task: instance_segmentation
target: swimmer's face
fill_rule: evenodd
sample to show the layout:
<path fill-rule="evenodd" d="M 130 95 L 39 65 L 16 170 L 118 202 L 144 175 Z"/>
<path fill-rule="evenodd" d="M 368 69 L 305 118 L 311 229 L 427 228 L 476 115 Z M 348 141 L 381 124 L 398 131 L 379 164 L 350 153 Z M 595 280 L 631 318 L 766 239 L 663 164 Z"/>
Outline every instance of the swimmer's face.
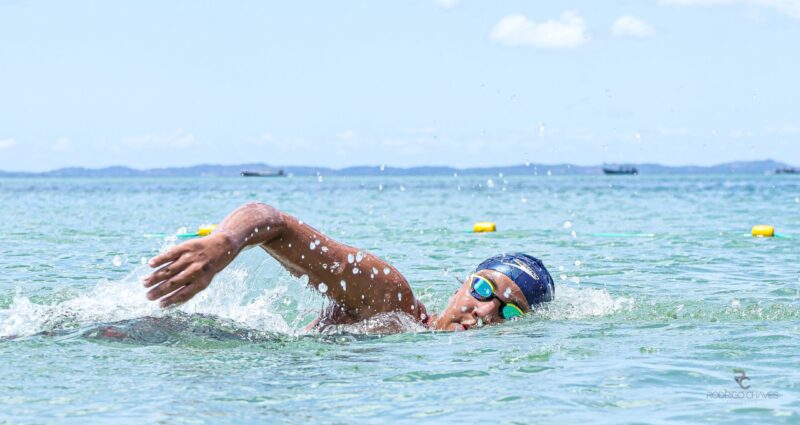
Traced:
<path fill-rule="evenodd" d="M 487 325 L 500 323 L 504 321 L 500 314 L 500 302 L 496 299 L 484 301 L 479 301 L 471 295 L 471 280 L 469 276 L 452 297 L 444 311 L 433 320 L 434 329 L 451 331 L 466 330 L 480 324 Z M 505 302 L 516 304 L 525 312 L 531 310 L 521 290 L 511 279 L 499 272 L 492 270 L 482 270 L 475 273 L 492 281 L 495 285 L 497 296 Z"/>

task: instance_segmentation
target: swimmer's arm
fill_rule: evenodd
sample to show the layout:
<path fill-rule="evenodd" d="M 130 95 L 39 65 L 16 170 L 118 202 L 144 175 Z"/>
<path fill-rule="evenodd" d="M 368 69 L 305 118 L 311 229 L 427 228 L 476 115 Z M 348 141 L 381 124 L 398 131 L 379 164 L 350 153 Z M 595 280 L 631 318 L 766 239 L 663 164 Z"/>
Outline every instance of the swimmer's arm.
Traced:
<path fill-rule="evenodd" d="M 184 242 L 151 259 L 148 265 L 158 269 L 142 280 L 144 287 L 151 288 L 146 297 L 152 300 L 159 300 L 162 307 L 187 301 L 207 287 L 215 275 L 226 267 L 248 245 L 260 244 L 279 237 L 284 229 L 283 215 L 273 207 L 258 203 L 248 203 L 229 214 L 209 236 Z"/>
<path fill-rule="evenodd" d="M 284 226 L 279 236 L 261 244 L 263 248 L 286 268 L 295 275 L 308 275 L 309 285 L 334 301 L 339 311 L 331 317 L 324 318 L 336 322 L 364 320 L 380 313 L 393 312 L 405 312 L 418 319 L 425 309 L 415 298 L 410 286 L 404 276 L 389 263 L 370 253 L 337 241 L 286 213 L 282 213 Z"/>
<path fill-rule="evenodd" d="M 229 214 L 210 236 L 185 242 L 152 259 L 150 263 L 152 268 L 166 265 L 143 280 L 144 286 L 153 288 L 147 293 L 150 300 L 161 299 L 161 305 L 166 306 L 187 301 L 209 285 L 214 275 L 223 269 L 247 246 L 260 245 L 294 275 L 307 275 L 311 286 L 333 300 L 345 315 L 354 320 L 362 320 L 379 313 L 398 311 L 408 313 L 417 318 L 424 312 L 421 304 L 417 302 L 406 279 L 392 266 L 374 255 L 340 243 L 295 218 L 263 203 L 248 203 Z"/>

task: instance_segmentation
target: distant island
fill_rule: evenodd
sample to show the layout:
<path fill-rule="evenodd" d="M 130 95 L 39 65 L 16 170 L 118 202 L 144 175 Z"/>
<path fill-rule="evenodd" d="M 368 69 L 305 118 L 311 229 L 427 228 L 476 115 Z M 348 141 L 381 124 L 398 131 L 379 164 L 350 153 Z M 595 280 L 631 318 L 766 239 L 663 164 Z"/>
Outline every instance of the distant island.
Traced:
<path fill-rule="evenodd" d="M 0 177 L 237 177 L 244 170 L 282 169 L 286 175 L 299 177 L 308 176 L 449 176 L 456 174 L 465 176 L 496 175 L 501 173 L 506 176 L 523 175 L 603 175 L 603 167 L 613 166 L 622 169 L 636 169 L 639 175 L 670 174 L 771 174 L 779 170 L 795 169 L 790 165 L 772 160 L 755 161 L 733 162 L 710 166 L 668 166 L 648 163 L 640 164 L 621 163 L 592 166 L 583 166 L 567 164 L 526 164 L 510 166 L 467 168 L 458 168 L 439 166 L 424 166 L 404 168 L 383 166 L 357 166 L 338 169 L 306 166 L 278 166 L 258 163 L 231 165 L 219 165 L 207 164 L 185 167 L 158 168 L 141 170 L 120 166 L 93 169 L 79 167 L 65 168 L 44 172 L 8 172 L 0 171 Z"/>

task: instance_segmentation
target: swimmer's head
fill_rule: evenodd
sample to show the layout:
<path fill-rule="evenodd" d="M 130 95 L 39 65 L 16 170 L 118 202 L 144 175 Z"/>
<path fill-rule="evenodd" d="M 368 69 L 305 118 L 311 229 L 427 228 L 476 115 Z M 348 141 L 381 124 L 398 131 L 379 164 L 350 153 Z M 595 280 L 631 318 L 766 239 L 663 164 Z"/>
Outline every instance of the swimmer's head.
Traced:
<path fill-rule="evenodd" d="M 554 283 L 549 273 L 540 260 L 529 255 L 519 253 L 498 255 L 485 260 L 476 268 L 475 272 L 466 279 L 450 300 L 444 311 L 433 320 L 434 328 L 442 330 L 465 330 L 481 324 L 485 325 L 504 322 L 510 309 L 504 307 L 510 305 L 512 310 L 518 307 L 522 313 L 528 312 L 538 304 L 552 300 L 555 292 Z M 475 279 L 488 280 L 491 284 L 493 295 L 487 298 L 474 296 Z"/>
<path fill-rule="evenodd" d="M 503 254 L 486 259 L 476 268 L 476 272 L 482 270 L 495 270 L 510 278 L 522 291 L 529 306 L 533 307 L 543 302 L 552 301 L 555 291 L 554 282 L 550 274 L 540 260 L 532 256 L 521 253 Z"/>

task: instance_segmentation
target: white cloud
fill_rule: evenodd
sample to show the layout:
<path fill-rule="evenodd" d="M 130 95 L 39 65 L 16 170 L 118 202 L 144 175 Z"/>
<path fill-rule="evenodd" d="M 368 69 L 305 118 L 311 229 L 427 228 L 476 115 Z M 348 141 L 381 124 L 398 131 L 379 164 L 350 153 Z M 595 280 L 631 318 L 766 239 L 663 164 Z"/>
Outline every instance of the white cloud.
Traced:
<path fill-rule="evenodd" d="M 800 19 L 800 0 L 751 0 L 748 2 L 755 4 L 774 8 L 794 18 Z"/>
<path fill-rule="evenodd" d="M 9 149 L 13 147 L 17 144 L 16 140 L 12 139 L 8 138 L 10 139 L 0 139 L 0 150 L 2 150 Z"/>
<path fill-rule="evenodd" d="M 444 8 L 449 9 L 453 8 L 461 1 L 459 0 L 436 0 L 437 3 Z"/>
<path fill-rule="evenodd" d="M 499 21 L 490 32 L 490 39 L 510 46 L 529 46 L 549 48 L 570 48 L 575 47 L 587 41 L 588 36 L 584 19 L 574 11 L 568 11 L 561 14 L 560 19 L 541 22 L 530 21 L 526 16 L 517 14 L 507 16 Z"/>
<path fill-rule="evenodd" d="M 691 6 L 713 6 L 737 4 L 749 4 L 771 8 L 775 9 L 796 19 L 800 19 L 800 0 L 660 0 L 661 4 Z"/>
<path fill-rule="evenodd" d="M 712 5 L 721 5 L 734 3 L 734 0 L 662 0 L 659 2 L 663 4 L 684 5 L 701 5 L 705 6 Z"/>
<path fill-rule="evenodd" d="M 72 149 L 72 143 L 71 139 L 67 138 L 58 138 L 52 146 L 52 150 L 58 152 L 64 152 L 68 151 Z"/>
<path fill-rule="evenodd" d="M 439 133 L 438 129 L 431 127 L 421 127 L 419 128 L 410 128 L 406 130 L 406 133 L 414 135 L 435 135 Z"/>
<path fill-rule="evenodd" d="M 778 127 L 767 127 L 766 132 L 771 134 L 786 135 L 800 135 L 800 126 L 793 125 L 789 124 L 785 124 Z"/>
<path fill-rule="evenodd" d="M 643 38 L 652 35 L 655 31 L 652 26 L 640 19 L 630 15 L 625 15 L 620 17 L 613 23 L 611 32 L 614 36 L 621 37 Z"/>
<path fill-rule="evenodd" d="M 343 147 L 355 147 L 359 145 L 360 141 L 359 134 L 355 130 L 349 129 L 336 135 L 337 137 L 342 143 Z"/>
<path fill-rule="evenodd" d="M 682 127 L 674 128 L 659 126 L 656 130 L 659 135 L 668 136 L 683 136 L 689 134 L 689 129 Z"/>
<path fill-rule="evenodd" d="M 171 133 L 148 134 L 126 138 L 122 140 L 122 146 L 132 148 L 188 148 L 196 145 L 196 141 L 193 135 L 185 132 L 180 128 Z"/>

